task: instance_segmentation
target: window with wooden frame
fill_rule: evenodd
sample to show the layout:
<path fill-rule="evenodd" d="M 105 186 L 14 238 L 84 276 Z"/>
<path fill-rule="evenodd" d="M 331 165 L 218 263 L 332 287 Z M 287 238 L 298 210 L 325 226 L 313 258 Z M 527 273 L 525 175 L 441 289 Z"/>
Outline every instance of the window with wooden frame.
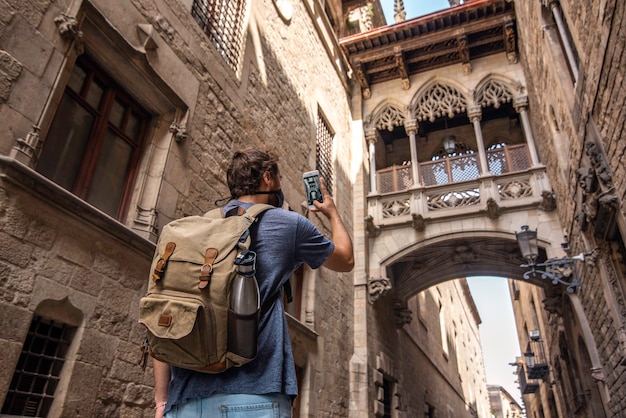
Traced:
<path fill-rule="evenodd" d="M 245 0 L 193 0 L 191 14 L 228 64 L 235 72 L 239 71 L 245 40 L 245 30 L 244 26 L 248 2 Z"/>
<path fill-rule="evenodd" d="M 139 162 L 150 115 L 141 107 L 88 57 L 82 54 L 76 62 L 46 138 L 36 167 L 37 171 L 109 215 L 120 220 L 126 216 L 131 193 Z"/>
<path fill-rule="evenodd" d="M 318 111 L 316 131 L 316 167 L 324 181 L 329 194 L 332 194 L 334 180 L 333 159 L 333 145 L 334 133 L 331 129 L 329 124 L 323 115 Z"/>
<path fill-rule="evenodd" d="M 67 352 L 75 331 L 75 327 L 39 316 L 35 316 L 32 321 L 17 364 L 2 408 L 1 413 L 13 416 L 41 417 L 48 416 L 60 378 L 61 372 Z"/>

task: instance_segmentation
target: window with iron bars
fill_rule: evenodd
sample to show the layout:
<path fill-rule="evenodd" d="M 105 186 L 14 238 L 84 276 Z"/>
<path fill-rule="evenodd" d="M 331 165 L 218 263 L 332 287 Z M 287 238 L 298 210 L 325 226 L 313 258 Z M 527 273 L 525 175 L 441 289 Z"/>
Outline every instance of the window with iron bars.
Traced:
<path fill-rule="evenodd" d="M 334 176 L 332 160 L 333 150 L 333 142 L 334 134 L 330 128 L 328 123 L 321 113 L 318 111 L 316 142 L 316 168 L 319 172 L 321 177 L 324 179 L 327 190 L 332 195 Z"/>
<path fill-rule="evenodd" d="M 65 361 L 65 356 L 74 334 L 75 327 L 47 319 L 40 316 L 35 316 L 32 321 L 10 384 L 8 392 L 0 413 L 16 416 L 39 417 L 47 416 L 53 401 L 55 392 L 59 382 L 62 368 Z"/>
<path fill-rule="evenodd" d="M 244 25 L 244 21 L 247 8 L 247 0 L 194 0 L 192 6 L 191 14 L 212 42 L 231 68 L 238 73 L 240 65 L 245 36 Z"/>

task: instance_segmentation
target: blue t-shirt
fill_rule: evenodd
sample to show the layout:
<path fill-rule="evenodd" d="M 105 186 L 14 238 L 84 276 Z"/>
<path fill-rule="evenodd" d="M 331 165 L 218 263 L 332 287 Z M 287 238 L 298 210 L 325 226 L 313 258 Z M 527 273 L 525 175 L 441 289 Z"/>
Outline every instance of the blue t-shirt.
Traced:
<path fill-rule="evenodd" d="M 282 303 L 277 302 L 266 312 L 261 315 L 259 326 L 258 351 L 256 359 L 241 367 L 235 367 L 219 374 L 208 374 L 172 367 L 172 379 L 169 385 L 167 410 L 190 399 L 207 397 L 215 393 L 228 394 L 263 394 L 278 393 L 296 397 L 298 391 L 290 338 Z M 281 209 L 270 209 L 261 215 L 261 219 L 257 226 L 252 228 L 252 240 L 251 249 L 257 253 L 256 268 L 256 275 L 259 286 L 262 305 L 271 296 L 279 292 L 292 273 L 304 262 L 314 269 L 320 267 L 334 250 L 334 244 L 319 231 L 309 220 L 297 213 Z M 232 200 L 223 209 L 228 210 L 235 206 L 241 206 L 247 209 L 251 204 Z"/>

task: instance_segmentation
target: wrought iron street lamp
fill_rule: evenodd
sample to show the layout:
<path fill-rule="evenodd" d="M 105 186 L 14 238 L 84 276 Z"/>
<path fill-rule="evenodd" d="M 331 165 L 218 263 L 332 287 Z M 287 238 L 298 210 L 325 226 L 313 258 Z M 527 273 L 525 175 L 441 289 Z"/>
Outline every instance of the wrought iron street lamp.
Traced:
<path fill-rule="evenodd" d="M 581 283 L 577 276 L 574 263 L 575 260 L 583 261 L 585 256 L 583 253 L 571 258 L 566 257 L 550 259 L 542 263 L 536 263 L 538 255 L 537 230 L 531 231 L 528 226 L 524 225 L 521 232 L 516 233 L 516 238 L 523 257 L 527 263 L 519 266 L 523 268 L 529 268 L 531 269 L 523 274 L 524 279 L 528 280 L 530 276 L 536 277 L 537 273 L 540 273 L 542 279 L 550 279 L 555 286 L 558 283 L 566 285 L 568 293 L 574 293 L 576 289 Z"/>
<path fill-rule="evenodd" d="M 525 363 L 528 369 L 531 369 L 535 367 L 535 357 L 534 353 L 531 349 L 529 345 L 525 354 L 524 352 Z"/>

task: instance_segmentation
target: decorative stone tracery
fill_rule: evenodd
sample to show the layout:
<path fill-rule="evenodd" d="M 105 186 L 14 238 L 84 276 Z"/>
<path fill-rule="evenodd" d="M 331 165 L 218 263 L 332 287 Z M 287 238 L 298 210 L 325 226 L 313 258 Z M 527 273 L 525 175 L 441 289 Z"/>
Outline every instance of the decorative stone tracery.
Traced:
<path fill-rule="evenodd" d="M 417 121 L 428 121 L 433 122 L 438 118 L 445 116 L 452 118 L 455 114 L 465 112 L 467 108 L 467 99 L 457 89 L 451 86 L 436 82 L 417 99 L 414 114 Z"/>
<path fill-rule="evenodd" d="M 483 107 L 493 106 L 497 110 L 502 104 L 511 102 L 514 96 L 509 86 L 501 81 L 493 79 L 489 79 L 476 93 L 476 103 Z"/>
<path fill-rule="evenodd" d="M 374 123 L 376 128 L 381 130 L 385 129 L 389 131 L 393 131 L 396 127 L 405 125 L 405 119 L 404 112 L 398 107 L 393 105 L 387 104 L 376 116 Z"/>

